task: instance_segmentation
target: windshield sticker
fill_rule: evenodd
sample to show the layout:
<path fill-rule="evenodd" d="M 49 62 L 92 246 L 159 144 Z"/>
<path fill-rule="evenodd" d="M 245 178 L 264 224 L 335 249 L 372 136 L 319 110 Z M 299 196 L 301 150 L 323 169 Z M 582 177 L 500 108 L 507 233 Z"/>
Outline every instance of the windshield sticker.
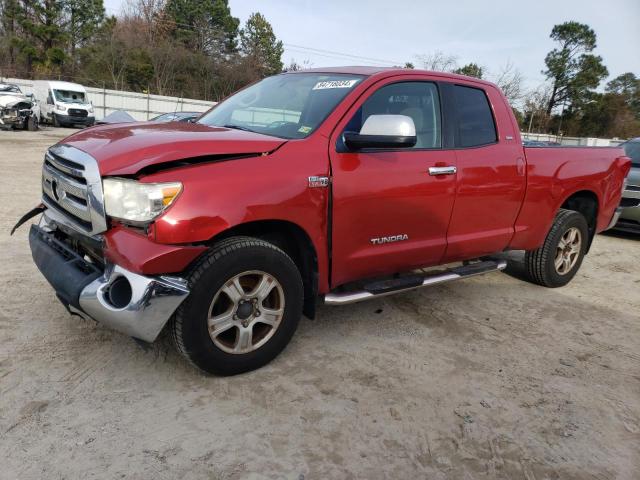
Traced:
<path fill-rule="evenodd" d="M 298 130 L 299 133 L 307 134 L 312 131 L 312 127 L 308 126 L 301 126 Z"/>
<path fill-rule="evenodd" d="M 360 79 L 352 79 L 350 80 L 344 80 L 322 81 L 318 82 L 313 88 L 312 90 L 332 89 L 341 88 L 350 88 L 354 86 Z"/>

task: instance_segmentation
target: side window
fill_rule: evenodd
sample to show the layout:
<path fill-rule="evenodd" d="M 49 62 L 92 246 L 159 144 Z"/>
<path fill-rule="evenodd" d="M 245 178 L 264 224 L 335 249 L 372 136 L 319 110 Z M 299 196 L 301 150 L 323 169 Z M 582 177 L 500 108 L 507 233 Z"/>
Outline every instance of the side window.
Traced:
<path fill-rule="evenodd" d="M 493 117 L 486 94 L 482 89 L 455 85 L 454 89 L 457 129 L 457 137 L 456 146 L 461 147 L 471 147 L 495 143 L 497 139 L 496 129 Z"/>
<path fill-rule="evenodd" d="M 347 131 L 359 132 L 362 125 L 371 114 L 397 114 L 409 116 L 413 119 L 416 128 L 417 142 L 414 148 L 441 148 L 441 119 L 438 89 L 434 83 L 426 82 L 403 82 L 384 86 L 370 96 L 352 118 L 345 129 Z"/>

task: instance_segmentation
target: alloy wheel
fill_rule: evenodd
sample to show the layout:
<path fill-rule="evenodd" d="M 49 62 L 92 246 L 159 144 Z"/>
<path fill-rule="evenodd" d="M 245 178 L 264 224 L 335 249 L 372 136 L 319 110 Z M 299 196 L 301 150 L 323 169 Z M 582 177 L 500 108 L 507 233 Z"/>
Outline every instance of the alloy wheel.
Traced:
<path fill-rule="evenodd" d="M 571 271 L 577 262 L 580 256 L 582 244 L 582 235 L 579 229 L 575 227 L 571 227 L 561 237 L 557 247 L 554 263 L 556 271 L 559 275 L 565 275 Z"/>
<path fill-rule="evenodd" d="M 208 329 L 211 339 L 216 346 L 227 353 L 240 354 L 245 354 L 256 350 L 266 343 L 274 334 L 280 325 L 284 314 L 285 300 L 283 288 L 276 278 L 264 271 L 246 271 L 232 277 L 218 290 L 209 308 L 208 319 Z"/>

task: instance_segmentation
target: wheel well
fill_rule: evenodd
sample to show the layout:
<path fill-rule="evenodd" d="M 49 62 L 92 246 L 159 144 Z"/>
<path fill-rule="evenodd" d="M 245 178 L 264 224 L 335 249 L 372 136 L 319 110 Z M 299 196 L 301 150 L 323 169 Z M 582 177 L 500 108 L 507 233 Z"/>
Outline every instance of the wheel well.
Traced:
<path fill-rule="evenodd" d="M 224 231 L 211 239 L 211 243 L 235 236 L 247 236 L 257 238 L 271 243 L 280 248 L 289 255 L 296 265 L 302 276 L 304 291 L 304 302 L 303 313 L 312 320 L 315 315 L 316 301 L 318 286 L 318 267 L 317 254 L 314 246 L 306 232 L 296 224 L 287 221 L 275 220 L 265 220 L 241 224 Z"/>
<path fill-rule="evenodd" d="M 585 218 L 587 222 L 589 231 L 589 241 L 588 246 L 589 248 L 595 235 L 597 224 L 598 208 L 599 208 L 597 196 L 592 192 L 587 190 L 574 193 L 562 204 L 561 208 L 576 211 L 582 214 Z"/>

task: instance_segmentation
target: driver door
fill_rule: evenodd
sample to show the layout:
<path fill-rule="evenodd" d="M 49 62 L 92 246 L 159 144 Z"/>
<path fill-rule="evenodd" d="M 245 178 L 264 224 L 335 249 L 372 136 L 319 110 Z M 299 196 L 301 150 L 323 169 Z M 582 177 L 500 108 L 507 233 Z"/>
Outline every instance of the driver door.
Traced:
<path fill-rule="evenodd" d="M 380 276 L 436 264 L 443 258 L 447 244 L 446 237 L 455 197 L 455 173 L 456 159 L 454 151 L 443 149 L 439 92 L 435 82 L 418 81 L 412 76 L 401 82 L 397 77 L 372 87 L 352 108 L 335 130 L 332 139 L 330 154 L 332 171 L 332 288 L 359 278 Z M 369 148 L 354 150 L 344 144 L 343 132 L 358 132 L 368 116 L 385 114 L 404 115 L 410 117 L 415 125 L 417 141 L 415 146 L 406 148 Z"/>

